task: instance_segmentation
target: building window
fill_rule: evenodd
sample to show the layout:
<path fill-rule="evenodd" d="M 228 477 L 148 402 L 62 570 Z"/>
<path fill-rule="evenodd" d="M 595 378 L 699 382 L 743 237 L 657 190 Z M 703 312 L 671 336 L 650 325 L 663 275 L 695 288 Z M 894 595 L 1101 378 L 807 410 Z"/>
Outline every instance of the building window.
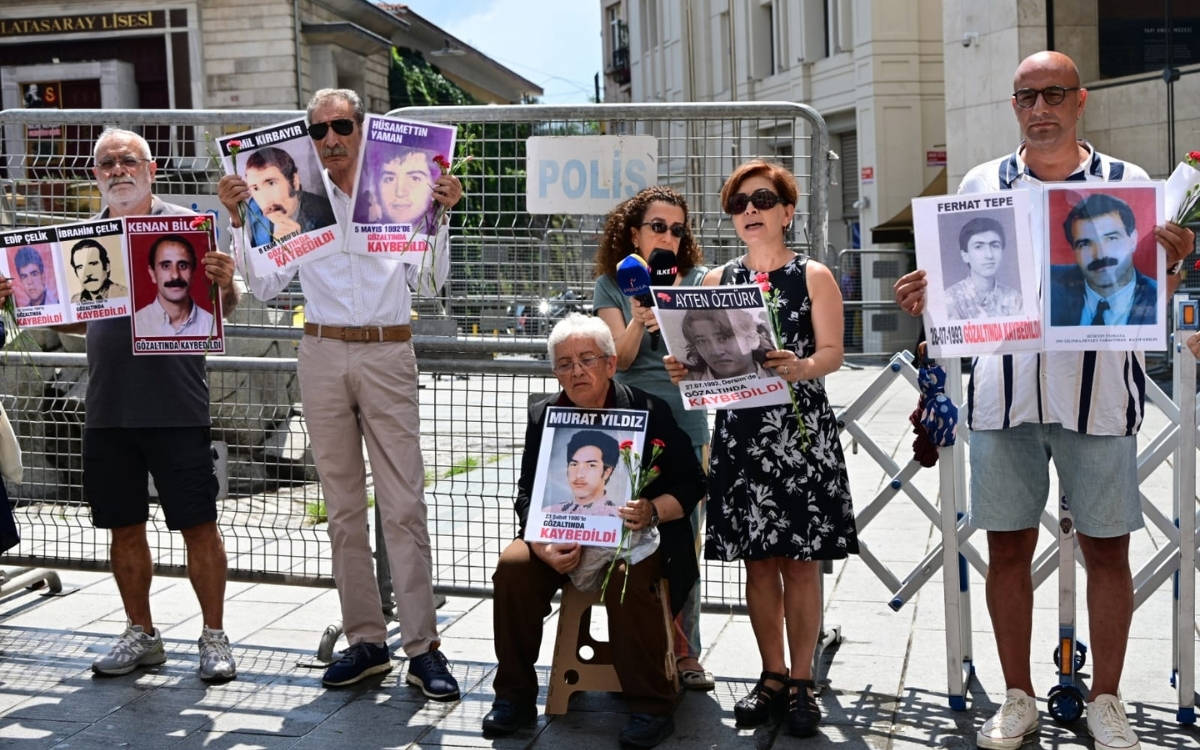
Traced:
<path fill-rule="evenodd" d="M 641 4 L 641 26 L 643 49 L 647 53 L 659 45 L 658 24 L 658 0 L 643 0 Z"/>
<path fill-rule="evenodd" d="M 719 13 L 719 38 L 716 46 L 721 52 L 717 65 L 719 80 L 718 91 L 731 91 L 730 59 L 732 46 L 730 16 L 727 10 Z"/>
<path fill-rule="evenodd" d="M 759 0 L 756 4 L 752 6 L 751 31 L 752 45 L 751 57 L 752 63 L 752 75 L 756 78 L 763 78 L 775 74 L 775 43 L 776 35 L 774 27 L 774 12 L 772 0 Z"/>
<path fill-rule="evenodd" d="M 617 85 L 623 85 L 630 82 L 630 64 L 628 34 L 628 26 L 620 17 L 620 5 L 614 5 L 607 8 L 608 21 L 606 34 L 608 38 L 608 59 L 605 72 Z"/>
<path fill-rule="evenodd" d="M 1169 63 L 1178 66 L 1200 63 L 1200 0 L 1174 0 L 1171 4 L 1171 23 L 1170 55 L 1168 61 L 1166 25 L 1160 6 L 1154 4 L 1121 2 L 1117 0 L 1098 0 L 1098 45 L 1101 78 L 1108 78 L 1162 70 Z"/>

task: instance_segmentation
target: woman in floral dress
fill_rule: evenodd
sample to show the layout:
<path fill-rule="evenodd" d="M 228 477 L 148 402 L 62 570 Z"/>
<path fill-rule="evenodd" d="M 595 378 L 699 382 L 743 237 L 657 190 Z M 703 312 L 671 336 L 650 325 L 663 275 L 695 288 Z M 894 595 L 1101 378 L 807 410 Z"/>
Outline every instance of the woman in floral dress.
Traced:
<path fill-rule="evenodd" d="M 722 188 L 722 203 L 748 253 L 706 274 L 704 285 L 757 283 L 777 293 L 782 348 L 767 353 L 764 366 L 790 384 L 798 411 L 791 404 L 718 411 L 712 443 L 708 532 L 705 554 L 708 559 L 745 561 L 747 606 L 763 665 L 763 673 L 752 691 L 734 706 L 738 725 L 751 726 L 764 723 L 786 703 L 788 731 L 798 736 L 814 735 L 821 716 L 813 694 L 812 662 L 821 622 L 820 562 L 859 551 L 845 465 L 836 422 L 820 379 L 843 364 L 843 311 L 840 290 L 828 267 L 788 249 L 784 236 L 794 216 L 798 192 L 794 176 L 781 166 L 757 160 L 738 166 Z M 674 382 L 687 375 L 686 365 L 669 356 L 664 360 Z M 785 633 L 790 669 L 785 666 Z"/>

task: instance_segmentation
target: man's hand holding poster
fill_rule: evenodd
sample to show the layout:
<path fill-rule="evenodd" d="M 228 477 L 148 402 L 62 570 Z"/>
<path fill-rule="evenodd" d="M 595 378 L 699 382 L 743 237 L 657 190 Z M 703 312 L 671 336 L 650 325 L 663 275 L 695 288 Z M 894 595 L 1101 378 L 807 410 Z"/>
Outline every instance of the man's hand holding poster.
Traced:
<path fill-rule="evenodd" d="M 1038 297 L 1039 272 L 1030 232 L 1028 191 L 1014 190 L 1001 192 L 919 198 L 912 201 L 917 263 L 927 274 L 927 302 L 923 316 L 931 355 L 936 357 L 1004 353 L 1042 349 L 1041 308 Z"/>
<path fill-rule="evenodd" d="M 1068 182 L 1046 184 L 1044 239 L 1049 258 L 1043 280 L 1047 350 L 1149 350 L 1165 348 L 1166 298 L 1165 252 L 1155 240 L 1154 227 L 1165 223 L 1162 182 L 1128 183 L 1087 183 Z"/>
<path fill-rule="evenodd" d="M 248 261 L 253 271 L 264 276 L 272 275 L 342 250 L 342 232 L 333 211 L 314 143 L 307 132 L 305 121 L 300 119 L 216 139 L 226 174 L 239 176 L 245 181 L 252 197 L 243 204 L 241 232 L 245 233 Z"/>
<path fill-rule="evenodd" d="M 679 384 L 685 409 L 725 408 L 732 409 L 789 403 L 786 382 L 763 366 L 766 353 L 774 349 L 769 315 L 761 289 L 756 284 L 700 287 L 652 287 L 656 317 L 669 353 L 688 368 L 688 375 Z"/>
<path fill-rule="evenodd" d="M 592 410 L 550 406 L 546 411 L 543 438 L 540 446 L 525 537 L 526 541 L 549 543 L 577 543 L 588 546 L 617 547 L 620 541 L 622 523 L 617 511 L 633 499 L 630 478 L 620 459 L 620 445 L 631 440 L 633 454 L 642 455 L 649 413 L 639 410 Z"/>
<path fill-rule="evenodd" d="M 224 344 L 220 295 L 204 273 L 202 262 L 204 255 L 212 249 L 212 231 L 194 227 L 195 216 L 160 215 L 125 218 L 128 251 L 127 265 L 130 270 L 134 312 L 132 318 L 133 354 L 138 355 L 224 353 Z"/>
<path fill-rule="evenodd" d="M 364 124 L 364 137 L 356 183 L 348 252 L 393 258 L 407 263 L 420 264 L 426 252 L 431 249 L 437 234 L 437 206 L 433 198 L 434 183 L 441 174 L 438 158 L 447 163 L 453 157 L 456 133 L 456 127 L 372 115 L 368 115 Z"/>

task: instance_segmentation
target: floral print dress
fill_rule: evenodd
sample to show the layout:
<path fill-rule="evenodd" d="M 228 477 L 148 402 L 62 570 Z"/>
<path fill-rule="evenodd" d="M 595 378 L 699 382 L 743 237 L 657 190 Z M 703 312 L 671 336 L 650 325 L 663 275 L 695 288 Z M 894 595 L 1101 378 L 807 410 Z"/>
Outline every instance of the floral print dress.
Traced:
<path fill-rule="evenodd" d="M 706 558 L 727 561 L 742 559 L 756 560 L 777 557 L 805 560 L 840 559 L 859 551 L 845 461 L 834 415 L 820 380 L 806 380 L 791 384 L 809 435 L 809 446 L 805 450 L 791 404 L 717 411 L 711 454 Z M 807 257 L 799 255 L 768 275 L 772 288 L 779 291 L 779 314 L 784 348 L 793 350 L 802 358 L 813 355 L 816 344 L 806 280 Z M 755 272 L 745 267 L 743 258 L 731 262 L 721 279 L 725 283 L 754 283 Z"/>

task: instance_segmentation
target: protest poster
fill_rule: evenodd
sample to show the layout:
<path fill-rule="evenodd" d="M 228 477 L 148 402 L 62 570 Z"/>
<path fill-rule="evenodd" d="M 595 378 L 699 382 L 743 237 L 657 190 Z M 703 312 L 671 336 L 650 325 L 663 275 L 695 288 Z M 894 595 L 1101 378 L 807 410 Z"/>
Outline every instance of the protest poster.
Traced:
<path fill-rule="evenodd" d="M 196 227 L 197 216 L 181 215 L 125 217 L 127 252 L 126 262 L 131 272 L 133 308 L 132 323 L 133 355 L 224 353 L 224 341 L 219 290 L 209 280 L 203 270 L 202 259 L 214 247 L 211 229 Z"/>
<path fill-rule="evenodd" d="M 302 118 L 219 138 L 217 142 L 224 172 L 242 177 L 252 196 L 244 203 L 242 236 L 248 263 L 254 274 L 265 276 L 292 271 L 301 264 L 342 251 L 343 234 L 332 208 L 318 155 Z"/>
<path fill-rule="evenodd" d="M 767 352 L 774 350 L 772 327 L 762 291 L 756 284 L 712 287 L 651 287 L 655 304 L 655 314 L 669 353 L 688 368 L 688 375 L 679 384 L 685 408 L 692 410 L 710 408 L 736 409 L 789 403 L 788 383 L 763 366 Z"/>
<path fill-rule="evenodd" d="M 524 539 L 531 542 L 576 543 L 587 546 L 616 547 L 620 543 L 622 523 L 617 511 L 633 499 L 629 473 L 621 458 L 620 446 L 628 440 L 634 457 L 642 454 L 648 422 L 648 412 L 641 410 L 615 409 L 594 410 L 551 406 L 546 411 Z"/>
<path fill-rule="evenodd" d="M 3 274 L 12 281 L 12 295 L 17 325 L 24 328 L 70 323 L 68 307 L 64 301 L 62 264 L 55 250 L 55 228 L 37 228 L 0 233 L 0 245 L 3 249 Z"/>
<path fill-rule="evenodd" d="M 58 244 L 57 253 L 63 264 L 70 272 L 65 274 L 70 302 L 68 322 L 83 322 L 108 318 L 129 317 L 132 307 L 129 289 L 129 271 L 126 261 L 125 227 L 123 218 L 94 220 L 56 227 Z"/>
<path fill-rule="evenodd" d="M 924 320 L 930 356 L 969 356 L 1039 350 L 1043 346 L 1040 299 L 1037 292 L 1040 275 L 1029 220 L 1029 191 L 1012 190 L 1000 192 L 918 198 L 912 200 L 917 267 L 926 270 L 927 290 Z"/>
<path fill-rule="evenodd" d="M 1047 350 L 1160 350 L 1166 347 L 1166 274 L 1165 251 L 1157 244 L 1153 228 L 1165 222 L 1162 181 L 1131 183 L 1047 183 L 1044 187 L 1044 242 L 1049 254 L 1042 280 L 1046 346 Z"/>
<path fill-rule="evenodd" d="M 431 249 L 437 234 L 436 217 L 437 205 L 433 198 L 434 181 L 443 174 L 439 161 L 447 165 L 453 157 L 456 133 L 456 127 L 373 115 L 367 115 L 365 123 L 348 242 L 348 252 L 389 258 L 420 265 L 426 253 Z"/>

